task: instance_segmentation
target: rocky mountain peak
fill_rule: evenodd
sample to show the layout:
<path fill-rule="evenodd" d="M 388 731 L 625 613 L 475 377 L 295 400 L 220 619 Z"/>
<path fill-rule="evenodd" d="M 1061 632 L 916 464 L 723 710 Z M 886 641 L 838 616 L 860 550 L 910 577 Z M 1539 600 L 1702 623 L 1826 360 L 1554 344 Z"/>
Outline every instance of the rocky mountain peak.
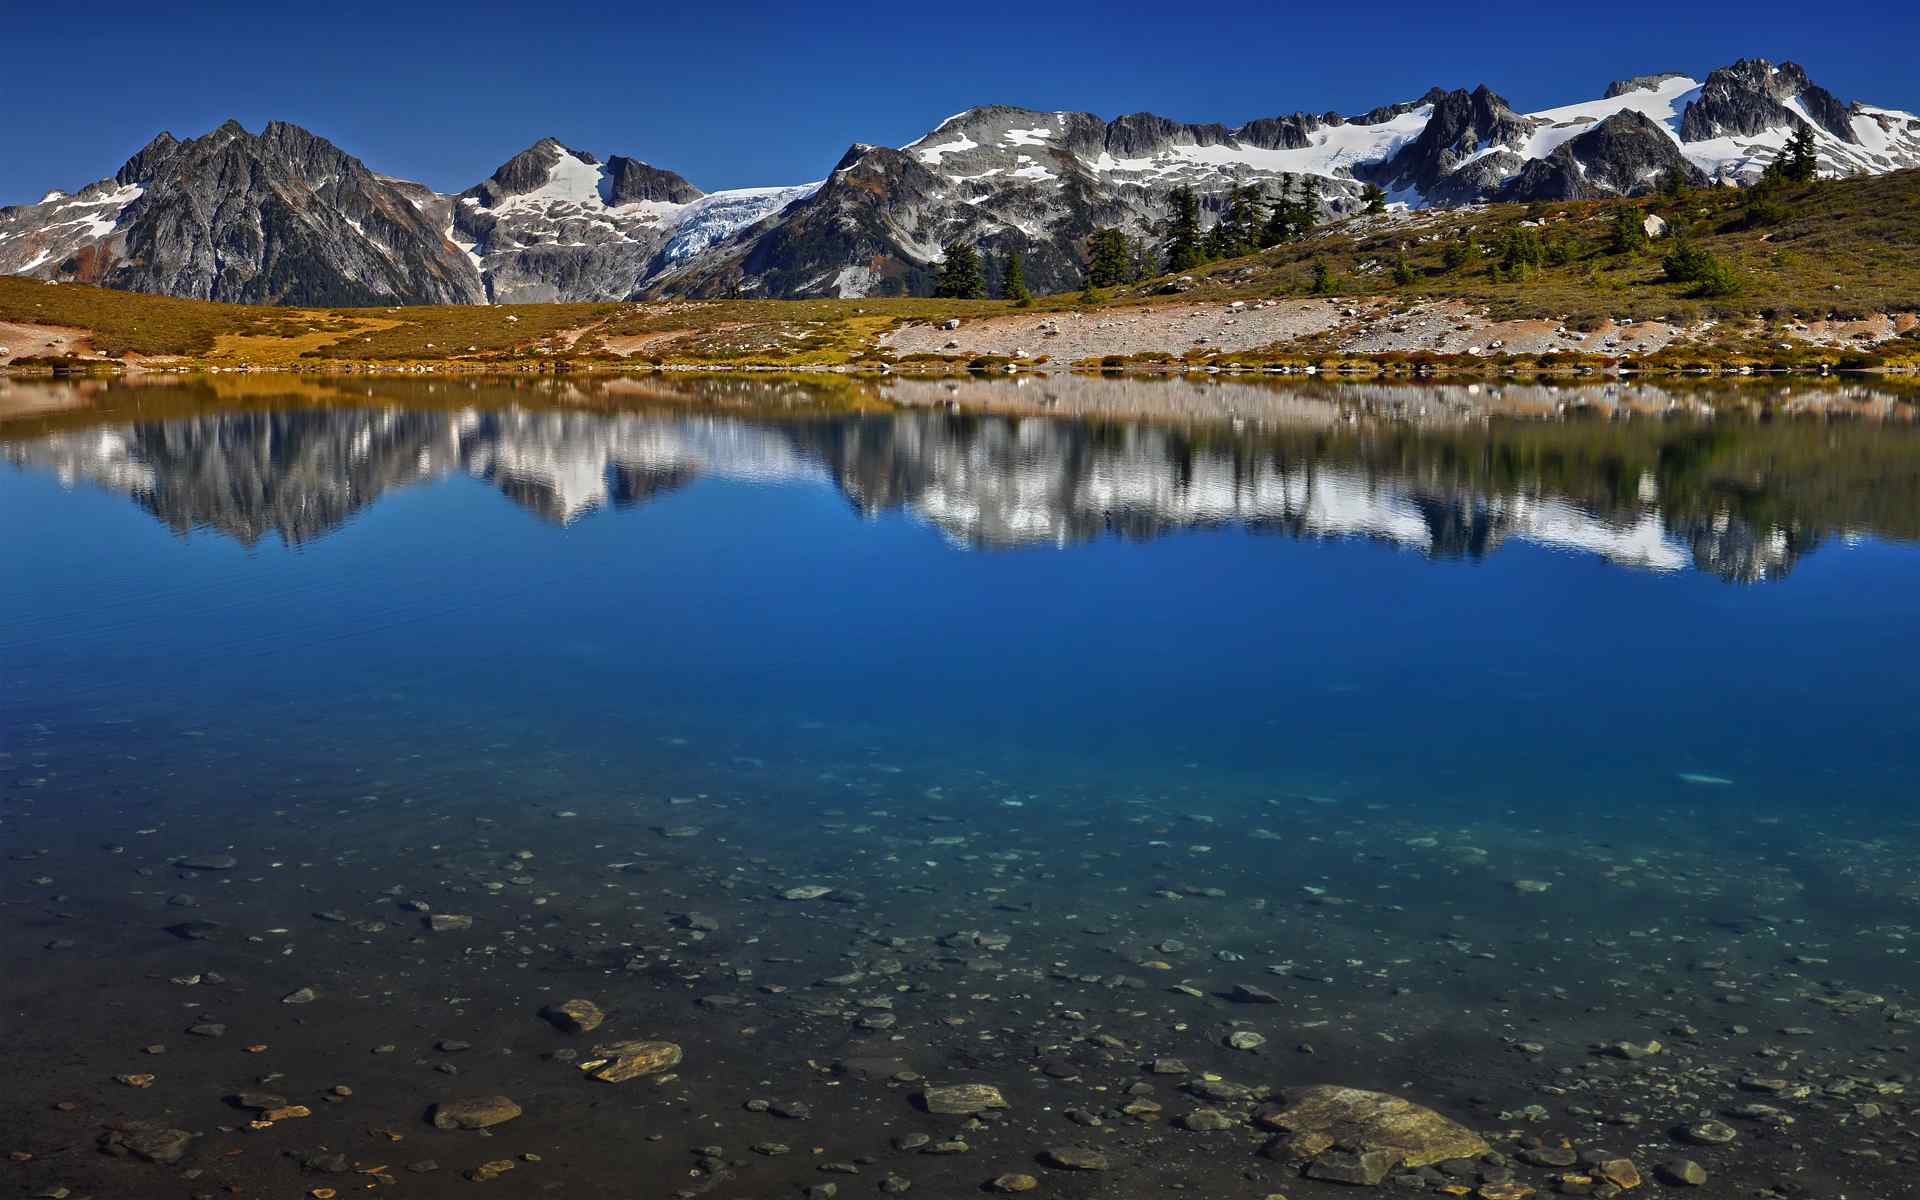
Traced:
<path fill-rule="evenodd" d="M 1463 180 L 1454 177 L 1460 165 L 1473 160 L 1487 161 L 1488 153 L 1520 145 L 1535 126 L 1533 119 L 1515 113 L 1505 99 L 1483 84 L 1470 92 L 1461 89 L 1429 95 L 1432 112 L 1421 132 L 1382 163 L 1365 167 L 1364 176 L 1391 190 L 1453 196 L 1456 191 L 1463 195 L 1483 190 L 1479 174 Z M 1509 167 L 1505 161 L 1489 161 L 1486 169 Z"/>
<path fill-rule="evenodd" d="M 1382 124 L 1413 112 L 1423 107 L 1436 106 L 1449 96 L 1449 90 L 1436 85 L 1417 99 L 1380 106 L 1359 115 L 1341 119 L 1346 123 L 1365 125 L 1375 125 Z M 1335 123 L 1334 114 L 1329 114 L 1328 123 Z"/>
<path fill-rule="evenodd" d="M 1811 81 L 1803 67 L 1789 61 L 1776 65 L 1763 58 L 1743 59 L 1709 74 L 1699 97 L 1687 106 L 1681 122 L 1681 137 L 1688 142 L 1727 136 L 1754 137 L 1772 130 L 1792 130 L 1809 121 L 1846 144 L 1857 144 L 1858 138 L 1851 124 L 1851 107 Z"/>
<path fill-rule="evenodd" d="M 467 193 L 477 197 L 490 208 L 511 197 L 530 193 L 547 186 L 556 166 L 568 158 L 586 167 L 598 167 L 598 160 L 591 154 L 570 148 L 552 137 L 543 137 L 527 148 L 508 159 L 486 181 Z"/>
<path fill-rule="evenodd" d="M 1603 94 L 1603 98 L 1612 99 L 1638 92 L 1657 90 L 1669 81 L 1690 78 L 1686 74 L 1673 72 L 1636 75 L 1611 82 Z"/>
<path fill-rule="evenodd" d="M 149 178 L 180 144 L 170 132 L 162 132 L 127 160 L 115 177 L 115 181 L 121 184 L 134 184 Z"/>
<path fill-rule="evenodd" d="M 659 202 L 675 204 L 688 204 L 706 194 L 678 174 L 626 156 L 616 155 L 607 160 L 607 202 L 615 206 L 643 202 Z"/>

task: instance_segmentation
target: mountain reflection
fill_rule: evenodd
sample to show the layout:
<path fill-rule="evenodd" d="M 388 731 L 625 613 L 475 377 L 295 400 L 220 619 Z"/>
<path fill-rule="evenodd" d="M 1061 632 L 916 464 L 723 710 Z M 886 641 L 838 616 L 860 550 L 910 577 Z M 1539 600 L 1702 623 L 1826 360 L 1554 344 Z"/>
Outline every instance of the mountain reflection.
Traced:
<path fill-rule="evenodd" d="M 489 407 L 255 407 L 129 419 L 0 442 L 0 454 L 15 464 L 123 493 L 174 531 L 215 530 L 250 546 L 274 535 L 293 546 L 327 535 L 390 490 L 461 474 L 484 482 L 544 521 L 565 525 L 597 511 L 642 505 L 704 478 L 833 486 L 863 515 L 906 510 L 968 547 L 1066 546 L 1108 535 L 1145 540 L 1185 529 L 1231 527 L 1299 539 L 1365 538 L 1442 559 L 1482 559 L 1511 540 L 1585 554 L 1631 568 L 1668 572 L 1698 569 L 1739 583 L 1779 578 L 1825 537 L 1856 532 L 1911 537 L 1915 466 L 1887 467 L 1913 438 L 1906 429 L 1862 429 L 1836 450 L 1829 427 L 1651 421 L 1629 431 L 1607 422 L 1477 421 L 1435 426 L 1315 420 L 1276 429 L 1068 419 L 1029 415 L 962 415 L 942 407 L 806 415 L 669 410 L 615 411 L 510 403 Z M 1844 497 L 1879 488 L 1868 511 L 1836 509 Z"/>

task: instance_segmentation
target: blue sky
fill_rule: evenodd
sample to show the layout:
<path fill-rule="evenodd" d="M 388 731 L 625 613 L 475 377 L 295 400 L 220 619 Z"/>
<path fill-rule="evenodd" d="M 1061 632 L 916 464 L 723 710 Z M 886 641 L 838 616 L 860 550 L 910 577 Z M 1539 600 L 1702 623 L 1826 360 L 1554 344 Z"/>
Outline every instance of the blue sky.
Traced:
<path fill-rule="evenodd" d="M 1701 73 L 1745 55 L 1794 59 L 1840 97 L 1920 111 L 1920 80 L 1907 51 L 1920 37 L 1920 19 L 1912 5 L 1879 6 L 1868 22 L 1819 19 L 1818 10 L 1763 0 L 1734 4 L 1580 6 L 1577 32 L 1543 3 L 1278 5 L 909 3 L 777 4 L 579 5 L 560 0 L 532 3 L 259 5 L 213 2 L 182 4 L 12 5 L 0 85 L 0 204 L 25 202 L 108 175 L 159 130 L 198 136 L 232 115 L 252 130 L 277 117 L 314 129 L 380 170 L 455 191 L 482 180 L 507 157 L 546 134 L 602 156 L 622 152 L 678 171 L 706 189 L 819 179 L 853 141 L 902 145 L 960 109 L 986 103 L 1089 110 L 1105 116 L 1146 109 L 1185 120 L 1230 123 L 1303 109 L 1357 111 L 1442 86 L 1490 85 L 1523 110 L 1596 97 L 1612 77 L 1665 70 Z"/>

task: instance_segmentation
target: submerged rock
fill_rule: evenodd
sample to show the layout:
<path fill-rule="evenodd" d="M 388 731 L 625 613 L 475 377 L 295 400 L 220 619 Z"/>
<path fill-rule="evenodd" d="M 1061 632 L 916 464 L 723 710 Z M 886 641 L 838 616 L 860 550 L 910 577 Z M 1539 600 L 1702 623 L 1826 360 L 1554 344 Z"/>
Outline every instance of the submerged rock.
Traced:
<path fill-rule="evenodd" d="M 678 1065 L 683 1059 L 683 1049 L 672 1042 L 640 1040 L 613 1043 L 594 1047 L 591 1056 L 580 1068 L 601 1082 L 618 1083 L 643 1076 L 661 1073 Z"/>
<path fill-rule="evenodd" d="M 1050 1148 L 1043 1154 L 1043 1160 L 1049 1165 L 1059 1169 L 1081 1171 L 1103 1171 L 1108 1169 L 1109 1162 L 1105 1154 L 1099 1151 L 1083 1147 L 1070 1146 Z"/>
<path fill-rule="evenodd" d="M 1416 1168 L 1452 1159 L 1471 1158 L 1487 1152 L 1490 1145 L 1474 1132 L 1432 1110 L 1388 1094 L 1338 1086 L 1322 1085 L 1284 1092 L 1285 1107 L 1260 1115 L 1260 1124 L 1290 1135 L 1278 1149 L 1285 1156 L 1314 1161 L 1337 1145 L 1355 1156 L 1378 1150 L 1391 1152 L 1392 1160 L 1382 1172 L 1396 1166 Z M 1332 1170 L 1370 1172 L 1375 1159 L 1328 1167 Z"/>
<path fill-rule="evenodd" d="M 194 1135 L 188 1131 L 169 1127 L 160 1121 L 129 1120 L 110 1123 L 97 1141 L 101 1152 L 117 1157 L 131 1157 L 147 1162 L 163 1165 L 178 1163 L 186 1154 Z"/>
<path fill-rule="evenodd" d="M 969 1116 L 991 1109 L 1005 1109 L 1010 1107 L 997 1087 L 983 1084 L 956 1084 L 928 1087 L 922 1092 L 922 1100 L 928 1112 L 941 1115 Z"/>
<path fill-rule="evenodd" d="M 1390 1171 L 1399 1164 L 1400 1155 L 1397 1150 L 1384 1148 L 1355 1151 L 1330 1148 L 1320 1152 L 1308 1163 L 1305 1173 L 1310 1178 L 1353 1185 L 1376 1186 L 1383 1182 Z"/>
<path fill-rule="evenodd" d="M 590 1000 L 575 998 L 559 1004 L 545 1007 L 541 1014 L 546 1020 L 562 1030 L 573 1033 L 591 1032 L 604 1022 L 604 1012 Z"/>
<path fill-rule="evenodd" d="M 209 854 L 184 857 L 174 860 L 174 865 L 183 868 L 206 871 L 222 871 L 235 869 L 239 862 L 234 856 L 222 854 Z"/>
<path fill-rule="evenodd" d="M 479 1130 L 505 1123 L 522 1115 L 522 1109 L 517 1103 L 505 1096 L 489 1096 L 444 1101 L 435 1106 L 431 1119 L 433 1126 L 443 1130 Z"/>

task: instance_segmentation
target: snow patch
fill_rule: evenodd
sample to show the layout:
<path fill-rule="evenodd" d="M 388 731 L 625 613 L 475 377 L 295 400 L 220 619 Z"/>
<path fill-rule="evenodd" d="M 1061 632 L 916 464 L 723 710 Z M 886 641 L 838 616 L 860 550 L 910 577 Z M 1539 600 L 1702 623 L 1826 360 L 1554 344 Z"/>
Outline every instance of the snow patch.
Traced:
<path fill-rule="evenodd" d="M 916 151 L 914 156 L 922 163 L 928 165 L 937 165 L 945 155 L 977 148 L 979 144 L 962 134 L 954 141 L 938 146 Z"/>

